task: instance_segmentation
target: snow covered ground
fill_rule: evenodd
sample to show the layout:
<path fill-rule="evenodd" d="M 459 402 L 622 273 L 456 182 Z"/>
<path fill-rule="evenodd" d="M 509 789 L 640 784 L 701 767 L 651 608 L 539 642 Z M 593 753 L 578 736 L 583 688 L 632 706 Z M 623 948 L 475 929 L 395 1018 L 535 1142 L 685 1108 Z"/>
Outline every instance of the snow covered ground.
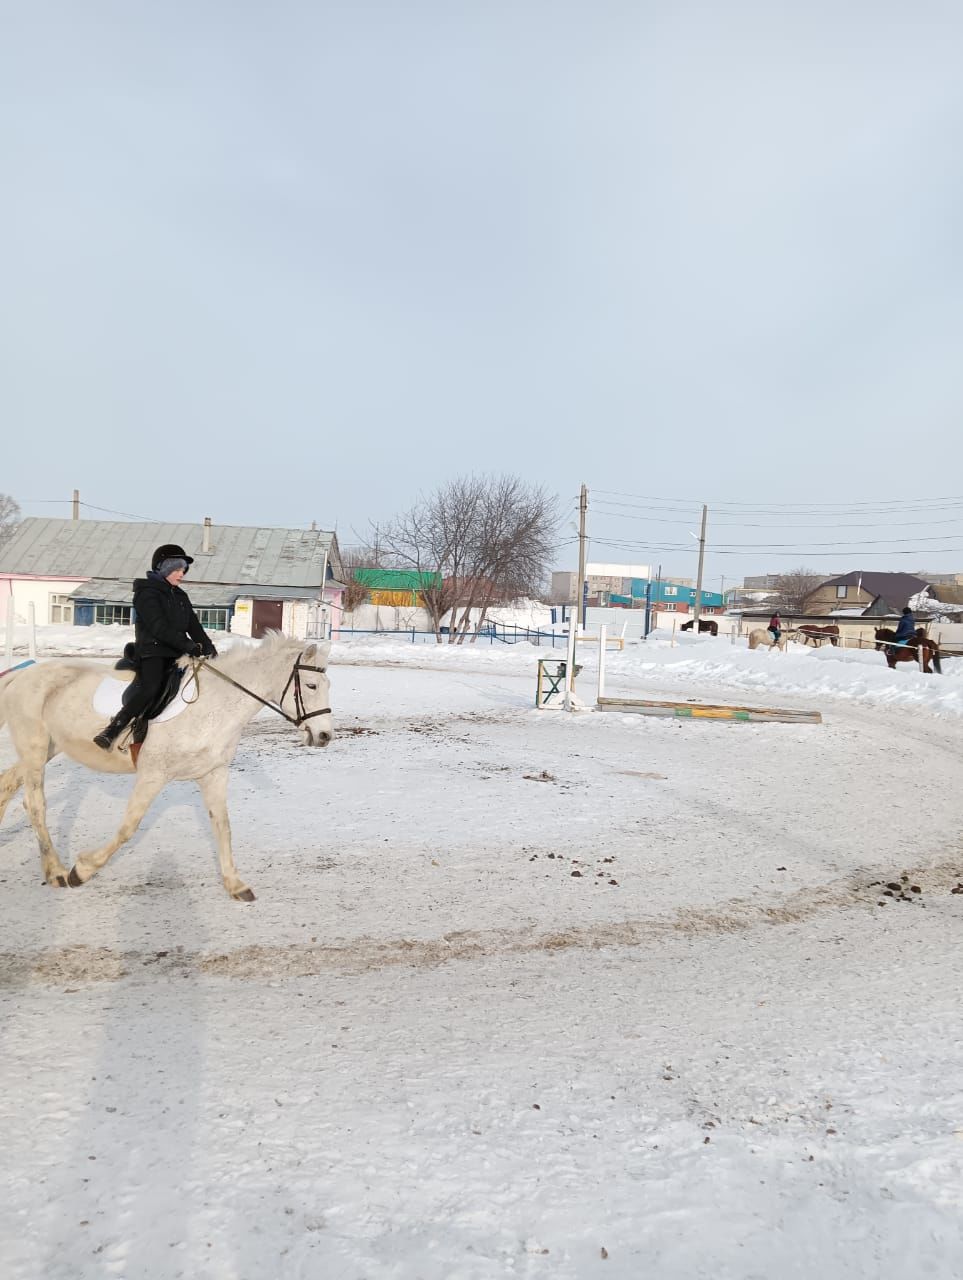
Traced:
<path fill-rule="evenodd" d="M 0 1274 L 7 1278 L 393 1278 L 584 1277 L 737 1280 L 945 1277 L 963 1276 L 963 1055 L 959 761 L 963 743 L 963 664 L 947 662 L 944 677 L 887 669 L 878 655 L 826 650 L 769 655 L 701 636 L 674 647 L 658 641 L 608 656 L 608 692 L 821 709 L 822 726 L 675 721 L 588 712 L 572 716 L 533 710 L 536 650 L 526 646 L 420 647 L 384 640 L 344 644 L 335 651 L 331 694 L 341 735 L 327 752 L 304 752 L 284 724 L 262 713 L 242 743 L 231 784 L 237 865 L 260 896 L 250 907 L 224 895 L 201 802 L 190 785 L 169 788 L 130 845 L 84 889 L 56 892 L 40 885 L 35 840 L 17 803 L 0 829 L 0 889 L 5 907 L 0 954 Z M 48 771 L 51 834 L 70 860 L 117 824 L 130 783 L 56 761 Z M 592 701 L 594 652 L 580 645 L 582 697 Z M 0 766 L 13 758 L 0 734 Z"/>

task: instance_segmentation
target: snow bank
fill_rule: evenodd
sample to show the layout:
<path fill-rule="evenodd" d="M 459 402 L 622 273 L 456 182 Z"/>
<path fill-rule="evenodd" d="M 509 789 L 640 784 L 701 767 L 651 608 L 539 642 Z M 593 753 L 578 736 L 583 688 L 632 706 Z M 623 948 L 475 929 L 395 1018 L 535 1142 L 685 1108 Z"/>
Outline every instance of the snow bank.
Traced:
<path fill-rule="evenodd" d="M 909 663 L 892 672 L 876 651 L 790 645 L 786 652 L 749 651 L 745 639 L 680 636 L 674 644 L 653 635 L 644 643 L 609 652 L 606 659 L 606 691 L 641 697 L 665 693 L 696 697 L 758 695 L 760 700 L 790 697 L 813 703 L 831 698 L 883 706 L 915 708 L 937 716 L 963 716 L 963 659 L 944 659 L 942 675 L 925 675 Z M 522 643 L 511 645 L 478 640 L 474 645 L 414 645 L 387 638 L 369 637 L 334 644 L 334 663 L 389 665 L 446 670 L 461 666 L 470 670 L 489 669 L 505 674 L 533 676 L 539 658 L 564 659 L 564 649 Z M 580 689 L 583 699 L 591 700 L 597 674 L 598 646 L 580 642 L 577 659 L 583 670 Z"/>
<path fill-rule="evenodd" d="M 749 651 L 744 638 L 679 635 L 674 639 L 654 633 L 646 640 L 606 654 L 606 691 L 641 697 L 665 694 L 699 698 L 755 695 L 760 701 L 791 697 L 813 703 L 831 698 L 880 706 L 913 708 L 935 716 L 963 716 L 963 658 L 943 659 L 943 675 L 924 675 L 910 663 L 890 672 L 882 655 L 871 650 L 790 645 L 784 653 L 765 650 Z M 533 686 L 538 659 L 564 659 L 563 645 L 508 644 L 485 637 L 463 645 L 437 644 L 432 636 L 419 637 L 417 644 L 394 636 L 368 636 L 334 640 L 331 661 L 346 665 L 395 666 L 442 670 L 491 671 L 506 675 L 531 675 Z M 38 656 L 119 656 L 126 642 L 133 639 L 133 628 L 117 626 L 37 627 Z M 597 644 L 579 643 L 577 660 L 583 669 L 580 691 L 584 700 L 593 700 L 598 658 Z M 26 653 L 26 628 L 19 628 L 15 653 L 19 657 Z M 216 644 L 226 650 L 237 638 L 217 633 Z"/>

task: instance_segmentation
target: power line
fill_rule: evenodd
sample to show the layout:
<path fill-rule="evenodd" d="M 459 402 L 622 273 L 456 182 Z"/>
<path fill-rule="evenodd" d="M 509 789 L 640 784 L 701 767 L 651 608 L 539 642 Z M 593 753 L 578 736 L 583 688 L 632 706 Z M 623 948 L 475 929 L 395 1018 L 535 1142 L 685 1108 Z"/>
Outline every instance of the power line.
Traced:
<path fill-rule="evenodd" d="M 93 511 L 97 511 L 109 514 L 124 516 L 126 518 L 140 520 L 146 522 L 160 524 L 169 522 L 159 521 L 152 517 L 148 517 L 114 510 L 100 507 L 81 501 L 79 505 Z"/>
<path fill-rule="evenodd" d="M 885 522 L 824 523 L 796 524 L 788 524 L 773 522 L 769 524 L 736 519 L 726 521 L 726 528 L 751 528 L 810 529 L 833 528 L 845 529 L 852 528 L 886 528 Z M 596 505 L 601 508 L 601 513 L 609 517 L 636 520 L 640 522 L 683 525 L 690 524 L 692 520 L 667 519 L 660 516 L 633 515 L 624 511 L 610 510 L 608 504 L 603 502 Z M 930 527 L 938 525 L 959 525 L 963 519 L 963 515 L 954 519 L 906 522 L 901 522 L 901 527 Z M 732 513 L 721 513 L 723 517 Z"/>
<path fill-rule="evenodd" d="M 799 549 L 796 554 L 814 557 L 821 557 L 888 556 L 913 556 L 920 557 L 948 553 L 959 554 L 962 548 L 956 547 L 874 551 L 860 548 L 854 551 L 843 546 L 831 551 L 814 551 Z M 642 542 L 614 542 L 593 538 L 595 546 L 604 546 L 616 550 L 639 552 L 691 552 L 695 549 L 693 544 L 664 545 Z M 741 549 L 723 549 L 712 547 L 711 554 L 746 557 L 753 552 L 763 553 L 774 549 L 765 545 L 751 546 Z"/>
<path fill-rule="evenodd" d="M 713 549 L 776 551 L 785 550 L 803 550 L 809 547 L 835 547 L 839 552 L 850 554 L 864 547 L 898 545 L 909 542 L 940 542 L 946 540 L 946 534 L 938 537 L 930 537 L 899 539 L 885 539 L 867 540 L 863 542 L 834 540 L 829 542 L 797 543 L 725 543 L 713 544 Z M 672 550 L 691 549 L 692 544 L 688 543 L 669 544 Z M 650 545 L 640 540 L 625 540 L 627 544 L 631 541 L 637 546 Z M 963 539 L 963 534 L 949 535 L 949 539 Z M 945 548 L 949 551 L 963 550 L 963 548 Z"/>
<path fill-rule="evenodd" d="M 779 514 L 783 512 L 803 513 L 799 508 L 811 509 L 817 514 L 824 514 L 828 509 L 845 513 L 857 508 L 870 508 L 881 512 L 886 510 L 925 509 L 942 509 L 941 503 L 953 507 L 963 506 L 963 495 L 947 495 L 938 497 L 906 499 L 902 498 L 880 499 L 864 502 L 844 502 L 820 503 L 809 501 L 798 503 L 750 503 L 719 499 L 709 501 L 713 507 L 732 507 L 748 509 L 752 512 Z M 701 505 L 688 498 L 651 495 L 594 489 L 594 493 L 611 497 L 626 497 L 649 503 L 654 502 L 684 503 L 686 507 L 698 509 Z"/>
<path fill-rule="evenodd" d="M 963 512 L 963 503 L 926 503 L 922 504 L 901 504 L 897 506 L 866 507 L 858 510 L 844 505 L 834 509 L 818 508 L 784 508 L 748 507 L 730 510 L 713 508 L 723 518 L 738 521 L 745 517 L 769 517 L 780 520 L 795 517 L 808 517 L 824 521 L 851 516 L 861 517 L 876 514 L 889 517 L 901 517 L 905 514 L 939 511 Z M 702 504 L 694 503 L 680 506 L 669 502 L 653 505 L 653 501 L 641 503 L 619 502 L 603 498 L 598 502 L 608 507 L 659 513 L 678 513 L 690 516 L 697 514 Z"/>
<path fill-rule="evenodd" d="M 102 512 L 108 514 L 119 515 L 129 519 L 141 520 L 145 522 L 161 524 L 177 522 L 161 521 L 155 518 L 132 513 L 123 512 L 94 505 L 80 500 L 78 505 L 89 510 Z M 20 500 L 23 505 L 69 505 L 72 499 L 24 499 Z"/>

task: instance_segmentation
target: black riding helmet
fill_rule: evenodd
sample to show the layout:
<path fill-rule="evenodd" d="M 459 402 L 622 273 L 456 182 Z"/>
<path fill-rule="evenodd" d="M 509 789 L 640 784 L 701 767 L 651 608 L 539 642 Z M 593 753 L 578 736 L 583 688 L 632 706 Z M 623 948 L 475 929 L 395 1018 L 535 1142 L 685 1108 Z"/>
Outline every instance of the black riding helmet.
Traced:
<path fill-rule="evenodd" d="M 169 559 L 183 559 L 189 567 L 193 562 L 193 558 L 188 555 L 181 546 L 174 544 L 165 544 L 160 546 L 153 552 L 151 564 L 152 570 L 156 571 L 162 562 Z"/>

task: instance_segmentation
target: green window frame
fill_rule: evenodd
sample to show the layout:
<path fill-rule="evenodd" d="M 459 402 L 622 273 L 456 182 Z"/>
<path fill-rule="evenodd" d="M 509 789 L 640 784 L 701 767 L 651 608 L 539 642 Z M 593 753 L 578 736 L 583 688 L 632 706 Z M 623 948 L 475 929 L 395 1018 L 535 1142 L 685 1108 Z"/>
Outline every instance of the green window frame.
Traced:
<path fill-rule="evenodd" d="M 115 604 L 107 602 L 95 604 L 94 619 L 95 623 L 103 625 L 110 625 L 117 624 L 127 626 L 131 625 L 132 605 Z"/>
<path fill-rule="evenodd" d="M 202 626 L 208 631 L 228 631 L 229 610 L 225 607 L 213 607 L 205 608 L 196 608 L 197 616 Z"/>

